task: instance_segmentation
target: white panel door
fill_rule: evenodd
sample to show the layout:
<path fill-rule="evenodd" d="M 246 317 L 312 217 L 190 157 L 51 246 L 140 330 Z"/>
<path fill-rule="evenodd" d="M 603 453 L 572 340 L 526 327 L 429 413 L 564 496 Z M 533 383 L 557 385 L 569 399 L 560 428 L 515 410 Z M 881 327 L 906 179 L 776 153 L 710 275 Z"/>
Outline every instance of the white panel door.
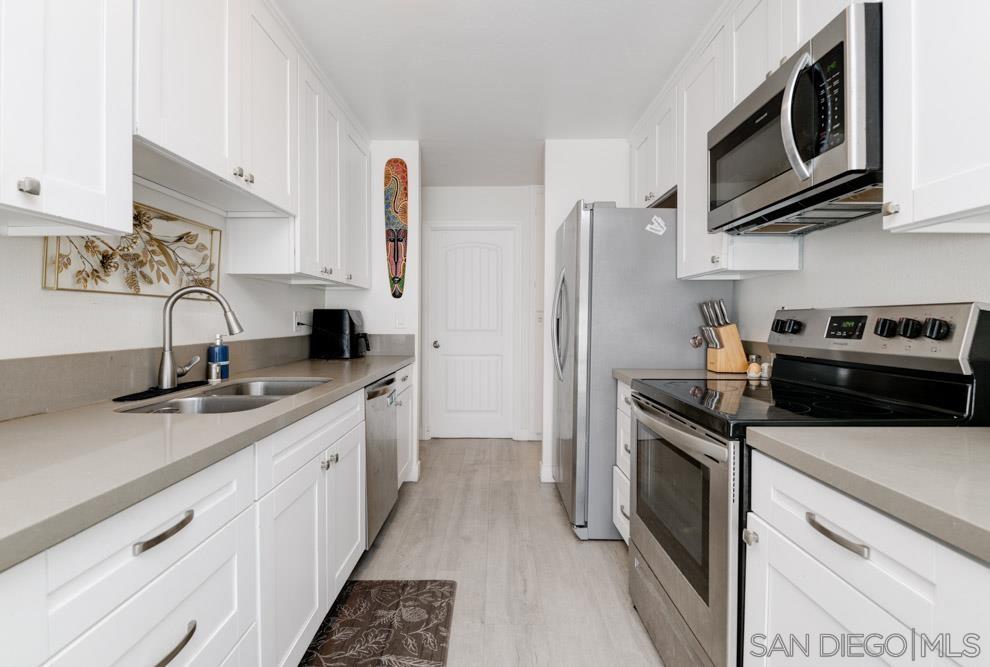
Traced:
<path fill-rule="evenodd" d="M 258 501 L 259 587 L 259 626 L 262 664 L 274 666 L 297 665 L 329 607 L 326 555 L 326 484 L 322 455 L 311 461 Z"/>
<path fill-rule="evenodd" d="M 135 7 L 135 88 L 134 133 L 184 159 L 229 180 L 234 180 L 233 170 L 240 161 L 240 137 L 237 131 L 239 82 L 239 41 L 242 15 L 241 0 L 137 0 Z"/>
<path fill-rule="evenodd" d="M 435 229 L 430 233 L 429 340 L 430 390 L 430 432 L 432 437 L 512 437 L 513 331 L 513 300 L 515 280 L 514 231 L 499 229 Z"/>
<path fill-rule="evenodd" d="M 290 213 L 296 213 L 296 157 L 297 117 L 297 74 L 298 56 L 291 41 L 275 22 L 262 0 L 246 0 L 245 20 L 242 37 L 243 49 L 241 66 L 243 71 L 242 100 L 242 144 L 245 166 L 244 185 L 260 197 Z"/>
<path fill-rule="evenodd" d="M 367 534 L 366 515 L 366 463 L 365 456 L 366 448 L 365 425 L 363 421 L 326 451 L 327 508 L 328 568 L 328 603 L 332 603 L 339 593 L 365 550 Z"/>
<path fill-rule="evenodd" d="M 37 215 L 77 222 L 99 231 L 130 233 L 132 208 L 132 33 L 133 7 L 130 0 L 1 0 L 0 5 L 0 191 L 0 207 L 12 207 L 0 220 L 14 227 L 30 226 L 30 218 Z M 18 216 L 18 211 L 29 211 L 28 216 Z"/>

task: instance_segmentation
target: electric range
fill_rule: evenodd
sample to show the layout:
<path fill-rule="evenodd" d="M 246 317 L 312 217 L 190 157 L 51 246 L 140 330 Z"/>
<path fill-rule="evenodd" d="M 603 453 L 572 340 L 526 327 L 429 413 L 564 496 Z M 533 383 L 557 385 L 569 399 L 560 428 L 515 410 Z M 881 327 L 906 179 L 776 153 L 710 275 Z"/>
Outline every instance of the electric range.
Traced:
<path fill-rule="evenodd" d="M 752 381 L 742 376 L 691 380 L 643 379 L 632 382 L 633 439 L 631 512 L 632 596 L 638 608 L 655 608 L 653 614 L 680 625 L 677 632 L 652 632 L 659 651 L 686 664 L 731 665 L 739 659 L 742 595 L 739 573 L 744 566 L 741 534 L 749 504 L 749 451 L 744 440 L 749 426 L 933 426 L 990 424 L 990 313 L 985 303 L 944 304 L 777 311 L 767 340 L 774 357 L 772 378 Z"/>

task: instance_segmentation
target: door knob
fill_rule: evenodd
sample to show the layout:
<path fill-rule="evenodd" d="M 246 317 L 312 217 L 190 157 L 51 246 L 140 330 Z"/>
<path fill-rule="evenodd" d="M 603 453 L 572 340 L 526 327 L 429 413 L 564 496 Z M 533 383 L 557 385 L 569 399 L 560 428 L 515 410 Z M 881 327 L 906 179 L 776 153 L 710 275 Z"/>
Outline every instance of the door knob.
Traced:
<path fill-rule="evenodd" d="M 434 340 L 432 344 L 432 345 L 435 349 L 439 349 L 440 347 L 438 340 Z"/>

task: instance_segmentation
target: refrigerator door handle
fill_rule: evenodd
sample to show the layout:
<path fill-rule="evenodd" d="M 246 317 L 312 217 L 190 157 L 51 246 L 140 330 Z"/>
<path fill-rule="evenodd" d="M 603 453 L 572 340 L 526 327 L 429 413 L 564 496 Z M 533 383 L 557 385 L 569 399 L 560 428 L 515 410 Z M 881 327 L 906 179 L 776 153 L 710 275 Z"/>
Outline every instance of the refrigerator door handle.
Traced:
<path fill-rule="evenodd" d="M 552 311 L 553 315 L 553 329 L 551 333 L 551 340 L 555 373 L 556 373 L 558 380 L 563 381 L 563 364 L 560 345 L 560 312 L 561 300 L 564 284 L 564 271 L 562 268 L 558 281 L 557 287 L 554 298 Z"/>

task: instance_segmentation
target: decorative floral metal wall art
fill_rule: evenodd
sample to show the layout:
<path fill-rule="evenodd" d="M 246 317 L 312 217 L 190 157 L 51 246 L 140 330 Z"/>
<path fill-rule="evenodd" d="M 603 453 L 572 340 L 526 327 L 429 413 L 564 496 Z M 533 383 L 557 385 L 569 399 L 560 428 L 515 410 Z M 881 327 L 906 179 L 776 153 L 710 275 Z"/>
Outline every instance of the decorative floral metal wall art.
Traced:
<path fill-rule="evenodd" d="M 221 230 L 136 202 L 133 206 L 133 232 L 119 236 L 70 236 L 46 237 L 44 287 L 49 289 L 128 294 L 166 297 L 178 288 L 193 285 L 218 288 Z"/>

